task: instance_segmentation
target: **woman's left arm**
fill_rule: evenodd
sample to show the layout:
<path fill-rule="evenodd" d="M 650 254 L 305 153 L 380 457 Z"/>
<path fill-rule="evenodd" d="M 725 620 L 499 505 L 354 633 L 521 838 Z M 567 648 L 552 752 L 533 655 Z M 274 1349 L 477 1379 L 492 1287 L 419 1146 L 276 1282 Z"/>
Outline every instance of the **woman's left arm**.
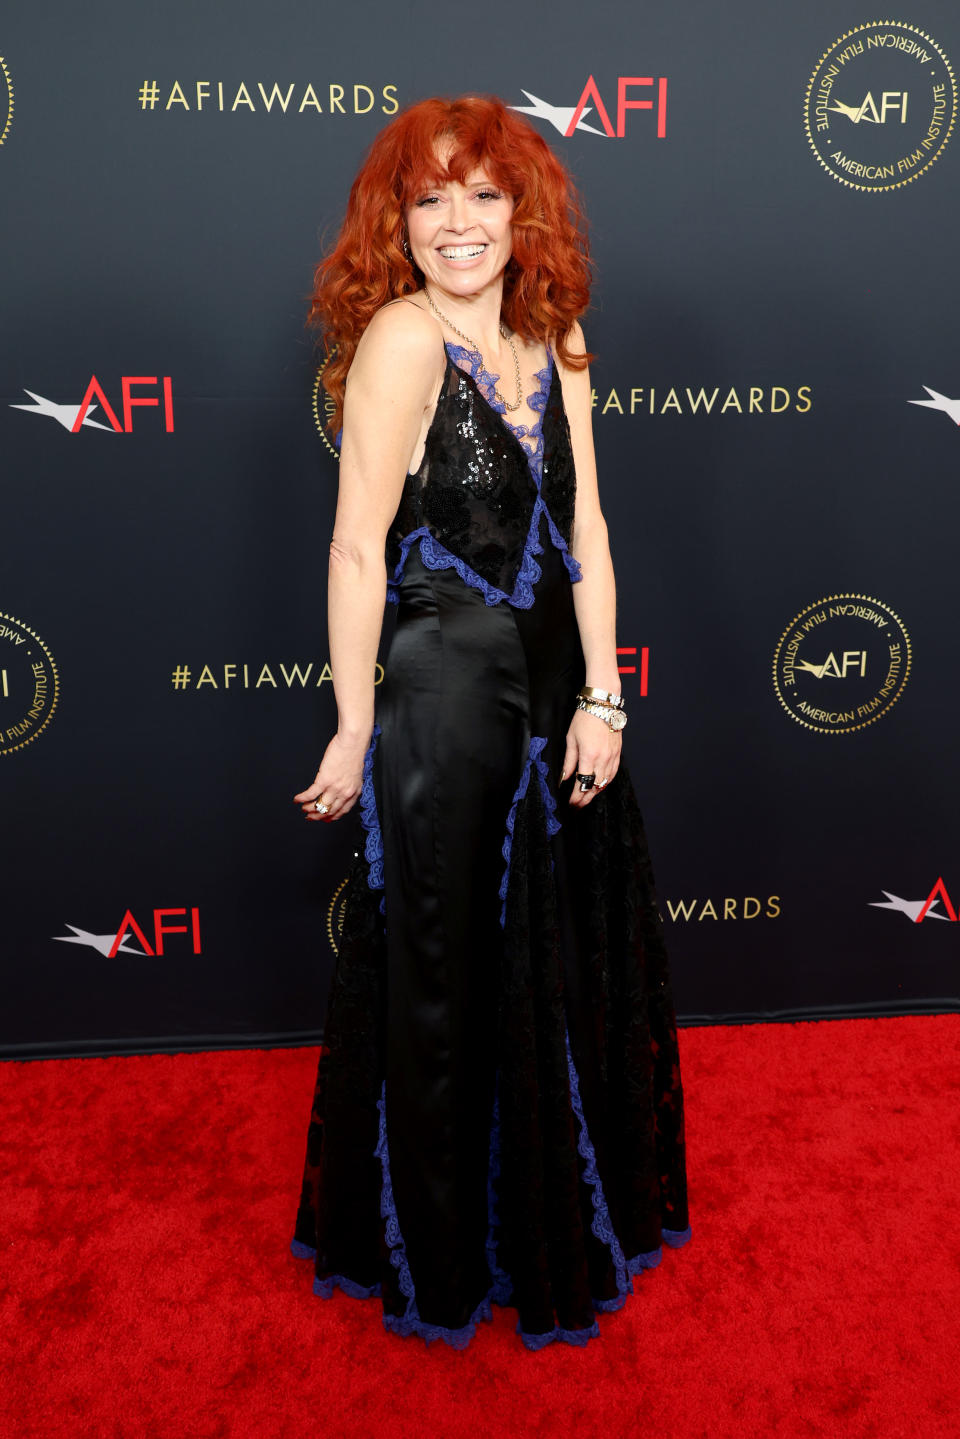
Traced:
<path fill-rule="evenodd" d="M 616 650 L 616 587 L 606 524 L 600 504 L 592 428 L 592 405 L 589 367 L 574 371 L 558 362 L 576 472 L 576 499 L 571 551 L 582 568 L 582 577 L 573 587 L 574 606 L 585 662 L 586 685 L 618 694 L 620 682 Z M 609 782 L 618 771 L 622 737 L 597 717 L 575 709 L 568 732 L 562 780 L 572 773 L 595 773 L 598 787 L 582 793 L 575 782 L 570 798 L 571 804 L 585 805 L 602 793 L 601 780 Z M 586 352 L 582 329 L 576 323 L 571 334 L 571 348 L 580 353 Z"/>

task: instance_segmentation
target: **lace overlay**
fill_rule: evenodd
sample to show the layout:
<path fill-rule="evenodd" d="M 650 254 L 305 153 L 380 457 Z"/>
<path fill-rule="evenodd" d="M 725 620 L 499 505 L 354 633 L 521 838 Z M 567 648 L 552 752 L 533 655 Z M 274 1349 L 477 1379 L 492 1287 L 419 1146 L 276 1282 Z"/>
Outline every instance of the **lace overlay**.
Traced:
<path fill-rule="evenodd" d="M 382 917 L 377 910 L 382 861 L 372 779 L 377 732 L 368 751 L 361 797 L 366 843 L 355 859 L 328 1019 L 328 1046 L 322 1048 L 293 1253 L 315 1263 L 314 1293 L 328 1299 L 338 1288 L 355 1298 L 381 1298 L 386 1329 L 463 1349 L 496 1303 L 516 1306 L 518 1335 L 531 1351 L 557 1341 L 580 1347 L 600 1333 L 596 1315 L 620 1309 L 631 1295 L 634 1276 L 660 1264 L 663 1244 L 680 1247 L 688 1241 L 682 1098 L 669 979 L 643 826 L 628 777 L 622 769 L 598 803 L 575 816 L 580 834 L 578 904 L 572 918 L 585 957 L 598 1060 L 589 1087 L 601 1082 L 608 1110 L 603 1149 L 595 1141 L 566 1000 L 560 940 L 560 900 L 551 841 L 562 832 L 549 779 L 548 737 L 533 735 L 506 819 L 500 899 L 504 945 L 495 1049 L 498 1059 L 488 1139 L 486 1257 L 490 1284 L 463 1325 L 451 1328 L 422 1317 L 392 1181 L 382 1046 L 386 980 Z"/>
<path fill-rule="evenodd" d="M 466 584 L 482 593 L 486 604 L 508 603 L 520 608 L 533 607 L 535 586 L 542 573 L 535 557 L 542 553 L 541 528 L 545 522 L 550 541 L 562 554 L 572 583 L 581 578 L 580 567 L 568 550 L 575 504 L 575 475 L 560 385 L 550 353 L 547 366 L 536 374 L 537 389 L 529 398 L 529 407 L 539 416 L 533 425 L 513 425 L 507 418 L 506 405 L 495 397 L 499 377 L 484 369 L 479 353 L 448 343 L 448 368 L 419 469 L 409 479 L 387 541 L 388 600 L 399 602 L 407 554 L 416 543 L 427 569 L 455 569 Z"/>

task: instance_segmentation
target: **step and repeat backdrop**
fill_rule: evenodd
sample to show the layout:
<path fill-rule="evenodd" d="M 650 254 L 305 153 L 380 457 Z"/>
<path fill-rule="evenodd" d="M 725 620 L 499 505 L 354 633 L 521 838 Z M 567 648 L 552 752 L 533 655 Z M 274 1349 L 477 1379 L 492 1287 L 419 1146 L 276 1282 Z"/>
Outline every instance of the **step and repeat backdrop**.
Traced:
<path fill-rule="evenodd" d="M 168 3 L 159 11 L 102 0 L 82 8 L 55 1 L 6 13 L 0 25 L 2 543 L 0 547 L 0 785 L 4 815 L 0 1052 L 11 1057 L 318 1041 L 359 821 L 308 826 L 291 799 L 312 777 L 335 720 L 325 614 L 326 557 L 338 485 L 304 299 L 369 141 L 400 107 L 431 94 L 494 93 L 529 117 L 573 171 L 589 213 L 597 282 L 585 329 L 592 350 L 595 436 L 619 589 L 618 644 L 630 717 L 625 750 L 647 823 L 683 1024 L 935 1011 L 958 1008 L 960 398 L 957 86 L 960 16 L 951 0 L 911 0 L 891 19 L 857 0 L 554 4 L 547 24 L 496 0 L 473 12 L 425 4 Z"/>

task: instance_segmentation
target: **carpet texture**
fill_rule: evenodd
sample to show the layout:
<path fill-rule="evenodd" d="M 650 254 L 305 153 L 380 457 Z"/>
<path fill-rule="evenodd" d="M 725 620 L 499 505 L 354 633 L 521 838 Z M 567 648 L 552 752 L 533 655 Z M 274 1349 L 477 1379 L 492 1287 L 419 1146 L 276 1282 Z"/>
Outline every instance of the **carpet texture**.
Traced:
<path fill-rule="evenodd" d="M 377 1302 L 313 1296 L 311 1266 L 289 1253 L 318 1050 L 241 1051 L 0 1064 L 3 1134 L 0 1143 L 0 1433 L 21 1439 L 220 1439 L 224 1436 L 578 1436 L 725 1439 L 729 1436 L 868 1436 L 872 1439 L 960 1435 L 960 1228 L 955 1211 L 960 1179 L 960 1015 L 937 1016 L 687 1029 L 679 1034 L 686 1103 L 692 1241 L 637 1278 L 625 1309 L 599 1318 L 601 1337 L 581 1350 L 558 1344 L 530 1354 L 514 1335 L 515 1311 L 496 1309 L 465 1352 L 386 1334 Z"/>

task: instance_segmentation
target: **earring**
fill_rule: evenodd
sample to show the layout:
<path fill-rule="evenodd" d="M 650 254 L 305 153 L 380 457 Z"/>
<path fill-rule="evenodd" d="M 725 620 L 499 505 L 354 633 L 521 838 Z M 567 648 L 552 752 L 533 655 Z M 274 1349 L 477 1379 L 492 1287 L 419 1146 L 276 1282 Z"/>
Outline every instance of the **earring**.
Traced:
<path fill-rule="evenodd" d="M 407 236 L 404 234 L 402 241 L 402 246 L 403 252 L 408 261 L 412 260 L 412 255 Z"/>

